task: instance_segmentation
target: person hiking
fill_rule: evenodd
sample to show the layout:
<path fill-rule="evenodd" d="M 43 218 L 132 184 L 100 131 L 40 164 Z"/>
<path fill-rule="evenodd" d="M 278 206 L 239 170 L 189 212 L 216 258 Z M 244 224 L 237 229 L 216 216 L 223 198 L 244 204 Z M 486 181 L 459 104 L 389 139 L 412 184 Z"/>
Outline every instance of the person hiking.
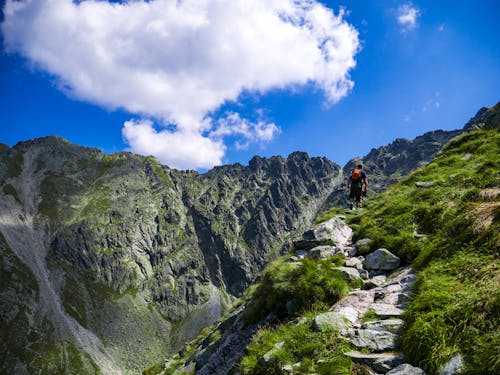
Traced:
<path fill-rule="evenodd" d="M 362 164 L 358 164 L 356 168 L 352 171 L 348 177 L 347 186 L 349 192 L 350 208 L 353 209 L 355 202 L 356 208 L 362 207 L 362 196 L 366 196 L 368 189 L 368 181 L 367 177 L 365 173 L 362 169 L 363 168 Z"/>

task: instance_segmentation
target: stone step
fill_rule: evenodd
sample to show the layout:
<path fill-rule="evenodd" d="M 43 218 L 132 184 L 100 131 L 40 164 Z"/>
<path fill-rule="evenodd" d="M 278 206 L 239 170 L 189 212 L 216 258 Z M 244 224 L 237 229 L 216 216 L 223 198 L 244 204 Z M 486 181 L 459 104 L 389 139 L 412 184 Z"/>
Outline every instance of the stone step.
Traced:
<path fill-rule="evenodd" d="M 349 331 L 348 338 L 352 344 L 359 348 L 367 348 L 379 352 L 391 350 L 395 349 L 398 336 L 395 334 L 384 329 L 354 329 Z"/>
<path fill-rule="evenodd" d="M 404 359 L 403 354 L 398 352 L 384 353 L 363 353 L 356 351 L 350 351 L 343 354 L 350 357 L 352 361 L 369 366 L 375 371 L 384 374 L 395 368 L 403 363 Z"/>
<path fill-rule="evenodd" d="M 403 310 L 391 304 L 383 303 L 373 303 L 370 307 L 375 313 L 375 314 L 381 318 L 386 318 L 399 317 L 403 314 Z"/>
<path fill-rule="evenodd" d="M 378 320 L 365 322 L 361 325 L 363 329 L 382 330 L 386 330 L 395 334 L 399 333 L 404 323 L 404 321 L 400 319 L 387 319 L 383 320 Z"/>

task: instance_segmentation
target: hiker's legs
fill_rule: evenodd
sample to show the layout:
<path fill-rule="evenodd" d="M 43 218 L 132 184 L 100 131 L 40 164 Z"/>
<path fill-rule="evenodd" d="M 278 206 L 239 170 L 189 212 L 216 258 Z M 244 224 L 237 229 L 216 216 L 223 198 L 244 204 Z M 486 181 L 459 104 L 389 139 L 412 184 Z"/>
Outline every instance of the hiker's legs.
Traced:
<path fill-rule="evenodd" d="M 355 194 L 355 199 L 357 209 L 362 207 L 362 191 L 361 187 L 357 188 L 356 187 Z"/>
<path fill-rule="evenodd" d="M 362 206 L 361 199 L 362 192 L 361 189 L 356 186 L 352 186 L 350 192 L 349 198 L 350 204 L 350 209 L 359 208 Z"/>

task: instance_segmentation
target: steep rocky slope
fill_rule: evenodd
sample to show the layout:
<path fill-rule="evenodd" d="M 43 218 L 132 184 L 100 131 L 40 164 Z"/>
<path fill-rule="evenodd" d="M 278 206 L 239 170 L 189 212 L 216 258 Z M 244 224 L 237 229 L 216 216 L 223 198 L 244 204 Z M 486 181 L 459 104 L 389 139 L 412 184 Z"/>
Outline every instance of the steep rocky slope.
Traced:
<path fill-rule="evenodd" d="M 428 374 L 498 374 L 500 370 L 499 344 L 500 308 L 498 285 L 500 278 L 500 161 L 500 104 L 483 113 L 476 126 L 449 141 L 436 158 L 367 202 L 365 209 L 347 212 L 345 218 L 353 232 L 336 216 L 306 231 L 300 241 L 295 241 L 297 251 L 284 256 L 267 267 L 259 284 L 252 288 L 240 308 L 208 330 L 179 354 L 147 370 L 145 374 L 175 374 L 192 371 L 201 374 L 333 374 L 423 374 L 422 368 Z"/>
<path fill-rule="evenodd" d="M 292 153 L 287 160 L 278 156 L 269 159 L 254 157 L 248 167 L 237 165 L 216 168 L 205 174 L 176 171 L 160 165 L 156 160 L 127 153 L 105 155 L 94 149 L 79 147 L 54 136 L 17 144 L 14 148 L 2 147 L 0 166 L 1 193 L 0 216 L 2 275 L 1 295 L 2 307 L 2 371 L 19 373 L 41 370 L 45 373 L 70 372 L 136 373 L 197 334 L 201 328 L 212 323 L 251 282 L 267 262 L 278 254 L 285 238 L 309 223 L 329 192 L 338 182 L 340 167 L 324 158 L 310 158 L 304 153 Z"/>

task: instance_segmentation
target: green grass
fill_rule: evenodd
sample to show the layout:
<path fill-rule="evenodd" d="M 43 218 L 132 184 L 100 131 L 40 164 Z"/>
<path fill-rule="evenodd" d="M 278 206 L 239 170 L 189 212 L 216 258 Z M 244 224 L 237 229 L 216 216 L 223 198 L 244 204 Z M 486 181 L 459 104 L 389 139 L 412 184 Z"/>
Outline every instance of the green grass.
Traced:
<path fill-rule="evenodd" d="M 489 374 L 500 373 L 500 293 L 498 289 L 500 278 L 498 263 L 500 252 L 500 136 L 498 130 L 485 130 L 466 133 L 450 141 L 439 156 L 427 166 L 416 171 L 381 194 L 365 202 L 365 210 L 347 218 L 354 228 L 354 240 L 365 238 L 373 239 L 368 252 L 383 247 L 401 257 L 404 263 L 413 263 L 419 272 L 414 299 L 404 315 L 407 327 L 402 337 L 402 347 L 407 359 L 430 374 L 436 373 L 439 367 L 459 352 L 464 355 L 468 374 Z M 414 184 L 419 181 L 433 182 L 432 187 L 420 188 Z M 469 159 L 464 157 L 468 152 L 472 155 Z"/>
<path fill-rule="evenodd" d="M 364 322 L 375 321 L 380 319 L 379 317 L 374 310 L 370 309 L 366 311 L 367 312 L 363 315 L 362 320 Z"/>
<path fill-rule="evenodd" d="M 264 272 L 262 280 L 253 292 L 250 304 L 245 311 L 244 318 L 247 323 L 257 322 L 272 313 L 279 317 L 284 317 L 288 315 L 286 305 L 288 301 L 295 300 L 297 305 L 296 314 L 311 310 L 320 311 L 327 308 L 337 301 L 349 291 L 351 287 L 343 278 L 340 271 L 333 268 L 343 264 L 343 257 L 338 255 L 325 260 L 313 260 L 306 258 L 302 262 L 294 263 L 285 262 L 285 258 L 281 258 L 269 265 Z"/>
<path fill-rule="evenodd" d="M 326 221 L 336 216 L 342 215 L 346 216 L 346 211 L 344 208 L 338 207 L 334 207 L 322 213 L 321 213 L 317 216 L 315 220 L 316 224 L 318 224 Z"/>
<path fill-rule="evenodd" d="M 294 369 L 294 373 L 303 374 L 309 373 L 326 374 L 351 374 L 352 363 L 350 359 L 342 355 L 342 352 L 350 350 L 349 345 L 333 330 L 325 330 L 321 332 L 315 332 L 310 329 L 310 321 L 304 324 L 282 325 L 276 328 L 265 328 L 257 332 L 251 343 L 247 348 L 247 354 L 243 357 L 239 367 L 240 372 L 245 375 L 270 374 L 283 374 L 282 366 L 298 364 Z M 263 361 L 262 357 L 279 343 L 283 343 L 282 347 L 274 352 L 274 356 L 267 362 Z"/>

